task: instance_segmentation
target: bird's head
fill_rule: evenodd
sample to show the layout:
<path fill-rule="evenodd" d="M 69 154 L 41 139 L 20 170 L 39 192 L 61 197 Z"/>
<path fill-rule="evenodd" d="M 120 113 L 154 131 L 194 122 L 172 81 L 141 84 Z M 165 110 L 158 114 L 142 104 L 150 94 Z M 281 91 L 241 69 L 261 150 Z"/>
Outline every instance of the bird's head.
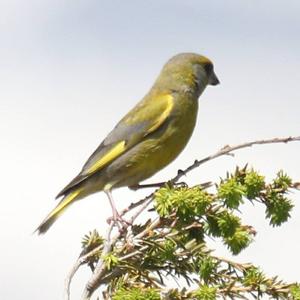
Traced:
<path fill-rule="evenodd" d="M 198 96 L 201 94 L 207 85 L 216 85 L 220 83 L 215 73 L 213 63 L 209 59 L 204 56 L 192 53 L 181 53 L 171 58 L 164 66 L 156 82 L 157 83 L 174 91 L 181 92 L 181 91 L 194 93 Z"/>

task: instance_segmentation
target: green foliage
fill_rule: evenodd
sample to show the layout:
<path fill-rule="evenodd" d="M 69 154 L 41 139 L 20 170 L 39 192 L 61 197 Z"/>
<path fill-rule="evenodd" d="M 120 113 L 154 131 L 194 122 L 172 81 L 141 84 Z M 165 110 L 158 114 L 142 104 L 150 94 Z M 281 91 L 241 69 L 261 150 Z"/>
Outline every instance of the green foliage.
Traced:
<path fill-rule="evenodd" d="M 243 283 L 245 286 L 249 286 L 256 287 L 264 283 L 264 277 L 263 273 L 257 268 L 255 267 L 251 267 L 245 271 L 244 274 Z"/>
<path fill-rule="evenodd" d="M 177 244 L 176 241 L 172 240 L 170 240 L 166 239 L 162 244 L 161 247 L 161 251 L 158 252 L 158 255 L 160 255 L 160 259 L 161 259 L 164 261 L 172 261 L 175 257 L 175 252 L 177 248 Z"/>
<path fill-rule="evenodd" d="M 82 240 L 82 249 L 86 251 L 86 252 L 91 250 L 103 244 L 103 239 L 99 234 L 97 230 L 93 230 L 84 236 Z"/>
<path fill-rule="evenodd" d="M 199 271 L 200 279 L 201 279 L 206 283 L 210 282 L 211 280 L 212 274 L 217 273 L 218 262 L 216 260 L 209 256 L 205 257 L 199 262 Z"/>
<path fill-rule="evenodd" d="M 226 207 L 235 209 L 238 208 L 241 203 L 243 203 L 243 197 L 245 194 L 245 187 L 239 182 L 238 182 L 237 178 L 233 177 L 229 178 L 224 181 L 222 179 L 221 183 L 218 188 L 218 198 L 222 199 L 223 200 Z"/>
<path fill-rule="evenodd" d="M 292 299 L 295 300 L 300 300 L 300 284 L 294 284 L 293 285 L 292 284 L 290 288 Z"/>
<path fill-rule="evenodd" d="M 80 255 L 81 257 L 87 254 L 88 253 L 92 253 L 93 251 L 93 254 L 89 256 L 88 264 L 92 271 L 93 271 L 96 263 L 101 255 L 102 248 L 103 244 L 103 239 L 99 234 L 97 230 L 92 230 L 94 231 L 91 231 L 83 237 L 82 242 L 82 251 Z"/>
<path fill-rule="evenodd" d="M 225 237 L 232 237 L 236 232 L 237 228 L 241 226 L 241 222 L 240 218 L 230 213 L 228 212 L 230 211 L 225 211 L 220 214 L 219 215 L 217 220 L 218 226 L 219 230 L 220 228 L 221 236 Z"/>
<path fill-rule="evenodd" d="M 256 291 L 259 296 L 263 295 L 263 293 L 267 292 L 270 287 L 271 285 L 272 287 L 272 281 L 266 278 L 264 274 L 259 270 L 259 268 L 252 266 L 245 271 L 243 275 L 244 275 L 242 282 L 246 287 L 250 287 L 254 290 Z"/>
<path fill-rule="evenodd" d="M 277 177 L 274 179 L 273 183 L 273 187 L 276 189 L 280 189 L 284 192 L 286 192 L 293 184 L 292 179 L 286 174 L 285 174 L 282 170 L 277 173 Z"/>
<path fill-rule="evenodd" d="M 190 187 L 186 186 L 165 186 L 154 193 L 154 218 L 150 218 L 144 223 L 130 227 L 131 231 L 124 233 L 108 255 L 102 255 L 103 240 L 96 231 L 90 233 L 83 239 L 83 254 L 89 252 L 94 253 L 85 262 L 92 267 L 101 257 L 105 263 L 104 278 L 109 278 L 104 300 L 152 300 L 160 299 L 163 294 L 165 299 L 180 300 L 212 300 L 220 298 L 231 299 L 246 298 L 250 295 L 258 297 L 266 295 L 276 299 L 293 299 L 300 300 L 300 287 L 296 284 L 286 284 L 276 278 L 270 278 L 264 275 L 258 268 L 251 264 L 242 264 L 212 255 L 213 251 L 207 247 L 207 240 L 218 239 L 236 256 L 252 242 L 255 231 L 250 225 L 244 224 L 239 216 L 242 204 L 247 201 L 261 205 L 265 208 L 266 216 L 272 226 L 279 226 L 289 219 L 293 205 L 288 195 L 294 184 L 290 178 L 280 170 L 274 180 L 268 183 L 262 175 L 247 166 L 243 168 L 236 168 L 232 174 L 228 174 L 215 185 L 215 189 L 204 190 L 199 186 Z M 170 278 L 177 280 L 183 278 L 188 286 L 197 284 L 197 289 L 167 289 L 161 287 L 169 282 Z"/>
<path fill-rule="evenodd" d="M 241 227 L 237 229 L 233 235 L 224 239 L 224 242 L 228 247 L 231 250 L 232 254 L 236 255 L 238 254 L 250 244 L 252 240 L 252 238 L 247 228 L 243 228 Z"/>
<path fill-rule="evenodd" d="M 251 243 L 253 234 L 251 227 L 243 226 L 239 217 L 235 215 L 227 210 L 223 210 L 219 213 L 216 213 L 207 217 L 207 221 L 204 225 L 208 234 L 214 237 L 220 237 L 223 239 L 223 243 L 226 244 L 230 251 L 235 255 L 239 253 Z"/>
<path fill-rule="evenodd" d="M 194 293 L 196 299 L 199 300 L 215 300 L 217 296 L 217 289 L 216 287 L 212 287 L 207 285 L 201 285 L 198 290 Z"/>
<path fill-rule="evenodd" d="M 264 189 L 265 185 L 265 180 L 264 176 L 260 175 L 256 172 L 253 170 L 249 170 L 251 171 L 247 172 L 244 180 L 245 192 L 245 196 L 250 200 L 254 199 L 260 196 L 260 192 Z"/>
<path fill-rule="evenodd" d="M 220 226 L 219 227 L 220 222 L 220 218 L 218 214 L 216 213 L 214 214 L 208 215 L 206 218 L 206 223 L 204 226 L 206 232 L 208 236 L 216 237 L 220 237 L 222 236 L 222 232 Z"/>
<path fill-rule="evenodd" d="M 278 226 L 287 221 L 290 216 L 290 212 L 293 207 L 293 205 L 289 199 L 280 194 L 276 193 L 273 192 L 275 191 L 271 191 L 267 194 L 266 199 L 266 217 L 270 219 L 270 224 L 274 226 Z"/>
<path fill-rule="evenodd" d="M 169 187 L 165 187 L 158 190 L 155 194 L 155 207 L 158 213 L 162 217 L 169 217 L 171 213 L 175 213 L 183 222 L 187 222 L 191 220 L 196 216 L 199 217 L 203 215 L 208 207 L 212 201 L 211 196 L 207 192 L 203 191 L 200 187 L 197 186 L 192 188 L 182 187 L 174 189 Z"/>
<path fill-rule="evenodd" d="M 287 221 L 290 216 L 290 213 L 293 207 L 292 201 L 285 196 L 288 190 L 293 184 L 291 179 L 287 175 L 280 171 L 277 176 L 273 181 L 271 185 L 269 185 L 266 191 L 265 198 L 264 197 L 266 208 L 266 216 L 270 221 L 271 226 L 278 226 Z"/>
<path fill-rule="evenodd" d="M 117 256 L 116 256 L 112 253 L 108 253 L 108 254 L 102 257 L 105 263 L 107 269 L 110 270 L 119 263 L 119 260 Z"/>

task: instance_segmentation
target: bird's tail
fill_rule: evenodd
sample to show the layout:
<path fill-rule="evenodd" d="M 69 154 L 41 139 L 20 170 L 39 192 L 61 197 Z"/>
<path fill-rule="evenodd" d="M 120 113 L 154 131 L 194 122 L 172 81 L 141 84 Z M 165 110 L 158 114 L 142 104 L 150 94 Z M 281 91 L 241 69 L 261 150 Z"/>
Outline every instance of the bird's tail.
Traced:
<path fill-rule="evenodd" d="M 38 227 L 38 228 L 34 231 L 39 233 L 37 234 L 44 234 L 52 225 L 60 215 L 64 212 L 66 208 L 78 198 L 82 190 L 80 188 L 71 192 L 64 197 L 59 203 L 49 214 Z"/>

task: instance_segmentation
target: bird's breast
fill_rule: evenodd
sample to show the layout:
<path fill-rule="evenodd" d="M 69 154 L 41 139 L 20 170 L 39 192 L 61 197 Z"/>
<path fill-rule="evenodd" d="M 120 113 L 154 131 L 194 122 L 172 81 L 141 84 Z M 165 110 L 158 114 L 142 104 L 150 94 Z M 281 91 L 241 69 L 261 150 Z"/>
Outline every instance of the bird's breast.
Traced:
<path fill-rule="evenodd" d="M 193 99 L 178 99 L 174 98 L 174 109 L 166 125 L 166 129 L 159 135 L 158 140 L 158 145 L 159 147 L 157 155 L 164 156 L 166 164 L 167 164 L 174 160 L 184 148 L 188 142 L 191 136 L 195 126 L 196 122 L 198 107 L 198 101 Z"/>

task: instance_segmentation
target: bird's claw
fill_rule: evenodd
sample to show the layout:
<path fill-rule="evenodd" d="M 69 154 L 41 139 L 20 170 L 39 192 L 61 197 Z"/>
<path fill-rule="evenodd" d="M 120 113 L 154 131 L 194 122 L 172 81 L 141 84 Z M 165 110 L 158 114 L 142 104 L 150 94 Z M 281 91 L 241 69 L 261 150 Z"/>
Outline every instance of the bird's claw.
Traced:
<path fill-rule="evenodd" d="M 119 215 L 115 216 L 112 216 L 107 219 L 107 223 L 110 224 L 112 223 L 110 222 L 114 222 L 115 226 L 117 226 L 119 230 L 121 233 L 125 231 L 126 231 L 127 228 L 132 225 L 132 222 L 126 220 Z"/>

